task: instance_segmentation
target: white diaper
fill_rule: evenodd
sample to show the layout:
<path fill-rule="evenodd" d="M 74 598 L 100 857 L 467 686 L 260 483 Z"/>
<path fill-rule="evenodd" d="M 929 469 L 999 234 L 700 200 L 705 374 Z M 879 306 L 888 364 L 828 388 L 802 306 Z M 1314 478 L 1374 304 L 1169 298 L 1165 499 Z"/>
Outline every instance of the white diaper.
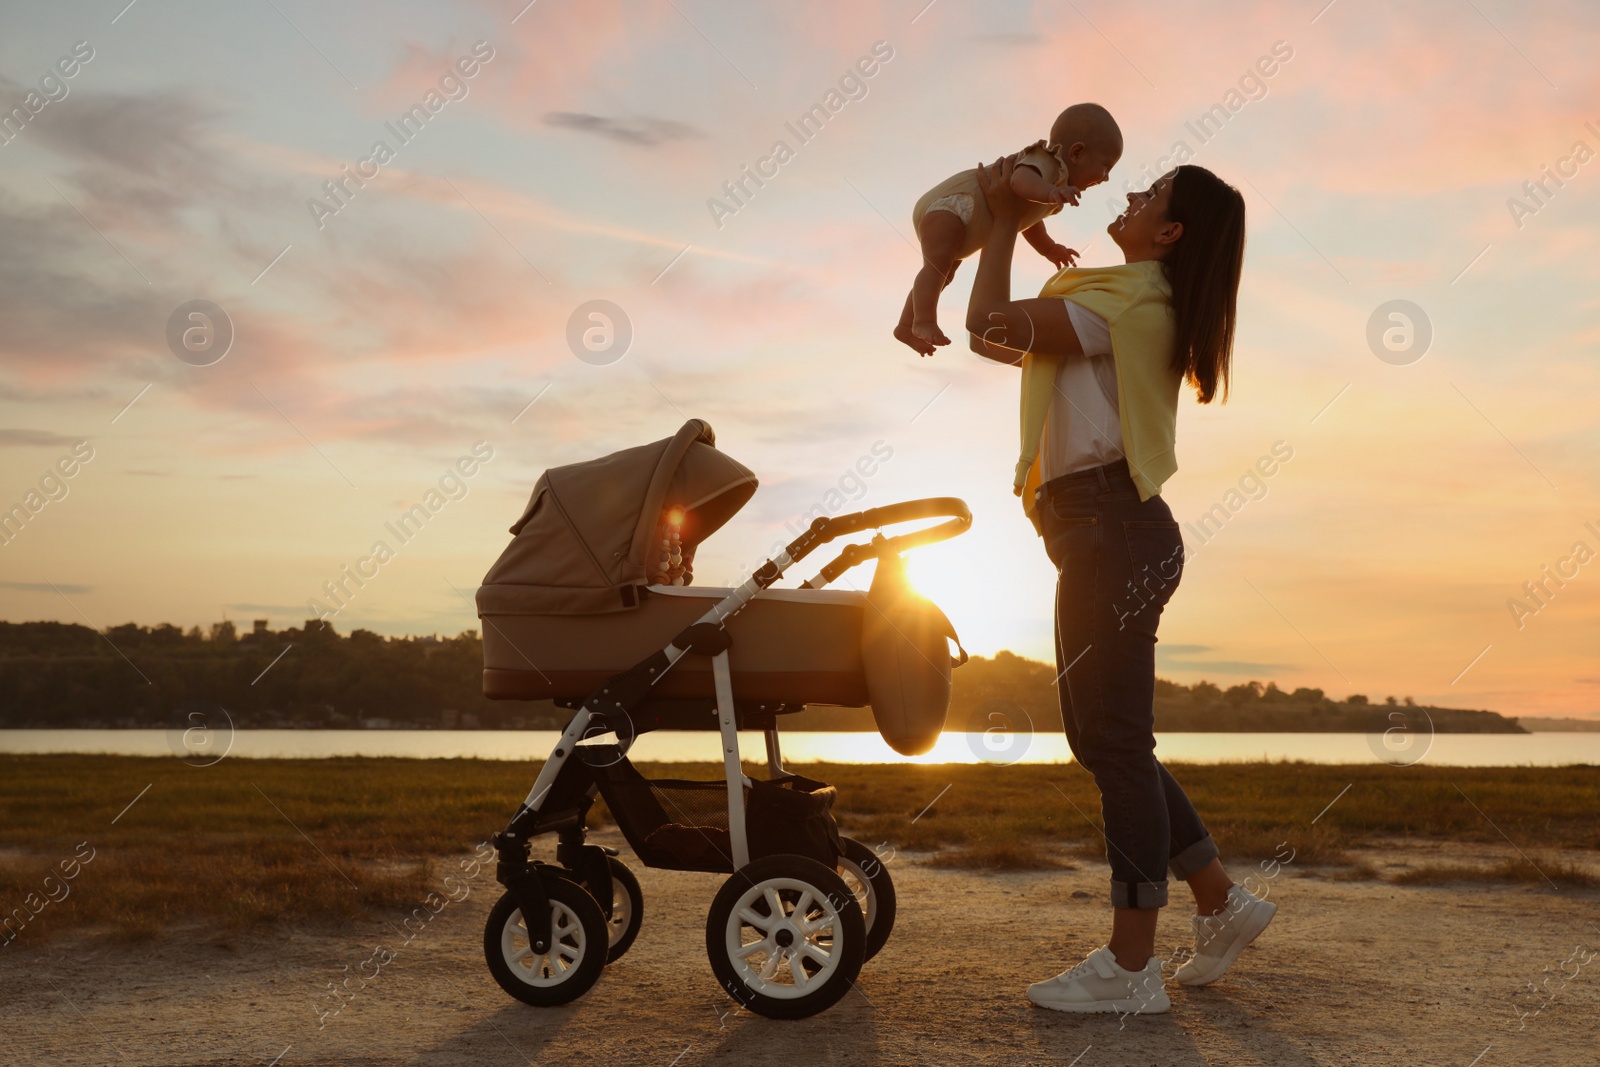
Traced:
<path fill-rule="evenodd" d="M 926 212 L 941 210 L 950 212 L 958 216 L 964 225 L 970 222 L 974 207 L 974 200 L 970 194 L 962 193 L 956 193 L 939 197 L 927 205 Z"/>

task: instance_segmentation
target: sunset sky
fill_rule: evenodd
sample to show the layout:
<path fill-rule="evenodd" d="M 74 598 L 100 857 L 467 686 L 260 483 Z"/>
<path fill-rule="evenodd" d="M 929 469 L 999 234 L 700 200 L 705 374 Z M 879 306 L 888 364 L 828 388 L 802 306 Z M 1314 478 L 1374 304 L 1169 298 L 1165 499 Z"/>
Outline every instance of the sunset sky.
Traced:
<path fill-rule="evenodd" d="M 1592 53 L 1600 12 L 1591 2 L 1024 3 L 906 0 L 810 5 L 670 0 L 429 4 L 103 0 L 0 14 L 0 109 L 20 108 L 0 146 L 0 510 L 53 495 L 0 550 L 0 619 L 206 624 L 224 617 L 298 627 L 322 586 L 383 538 L 397 553 L 334 621 L 341 632 L 452 633 L 479 625 L 469 599 L 542 469 L 670 435 L 688 417 L 704 418 L 763 488 L 696 560 L 699 581 L 734 580 L 842 480 L 865 507 L 923 495 L 961 495 L 976 515 L 969 535 L 917 555 L 913 576 L 949 612 L 970 651 L 1050 657 L 1051 568 L 1009 487 L 1016 450 L 1016 374 L 955 346 L 923 361 L 889 336 L 918 263 L 909 214 L 920 193 L 955 171 L 1040 139 L 1064 105 L 1096 99 L 1120 120 L 1128 145 L 1110 180 L 1047 225 L 1090 264 L 1120 261 L 1104 232 L 1130 182 L 1142 186 L 1178 148 L 1242 189 L 1251 218 L 1233 392 L 1227 405 L 1180 406 L 1177 473 L 1164 489 L 1193 555 L 1163 622 L 1157 673 L 1182 682 L 1259 680 L 1525 714 L 1600 715 L 1600 72 Z M 168 349 L 168 318 L 193 299 L 221 306 L 235 334 L 221 361 L 196 367 Z M 567 344 L 569 317 L 591 299 L 620 306 L 633 336 L 621 359 L 581 361 Z M 403 547 L 384 528 L 481 441 L 494 457 Z M 1433 335 L 1426 354 L 1375 355 L 1368 320 L 1395 299 L 1420 307 Z M 787 159 L 740 205 L 723 191 L 781 142 Z M 1019 243 L 1013 287 L 1031 296 L 1052 268 Z M 974 266 L 966 265 L 940 305 L 946 331 L 959 327 Z M 833 90 L 836 112 L 804 143 L 789 128 Z M 875 448 L 892 453 L 859 490 L 846 473 Z M 432 92 L 436 111 L 403 141 L 398 121 Z M 1293 455 L 1259 483 L 1247 474 L 1276 447 Z M 336 202 L 324 184 L 361 170 L 369 177 Z M 1228 517 L 1207 539 L 1197 523 L 1216 504 Z"/>

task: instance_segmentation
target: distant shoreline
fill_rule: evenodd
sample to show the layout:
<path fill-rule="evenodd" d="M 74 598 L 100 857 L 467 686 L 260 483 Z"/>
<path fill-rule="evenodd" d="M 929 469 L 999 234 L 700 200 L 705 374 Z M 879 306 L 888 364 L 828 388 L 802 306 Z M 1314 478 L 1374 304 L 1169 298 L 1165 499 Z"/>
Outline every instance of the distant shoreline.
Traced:
<path fill-rule="evenodd" d="M 1565 717 L 1520 716 L 1516 720 L 1530 732 L 1600 732 L 1600 720 Z"/>
<path fill-rule="evenodd" d="M 260 618 L 242 633 L 232 622 L 217 623 L 208 634 L 164 624 L 152 627 L 127 624 L 98 631 L 79 624 L 0 622 L 0 729 L 136 729 L 215 730 L 228 726 L 283 729 L 536 730 L 564 728 L 573 714 L 549 701 L 493 701 L 483 696 L 481 640 L 474 630 L 451 637 L 386 638 L 358 628 L 345 637 L 311 619 L 300 629 L 274 631 Z M 1525 721 L 1488 710 L 1435 707 L 1407 696 L 1352 693 L 1336 699 L 1317 687 L 1284 688 L 1255 680 L 1224 686 L 1202 680 L 1189 686 L 1157 677 L 1154 692 L 1154 728 L 1157 733 L 1276 733 L 1406 735 L 1600 730 L 1600 721 L 1536 716 Z M 1055 666 L 1000 650 L 993 657 L 975 656 L 953 673 L 946 731 L 980 733 L 1061 730 Z M 871 732 L 875 727 L 870 708 L 815 707 L 782 718 L 789 731 Z"/>
<path fill-rule="evenodd" d="M 398 723 L 376 726 L 360 724 L 320 725 L 280 723 L 258 726 L 237 726 L 238 730 L 317 733 L 324 732 L 449 732 L 454 733 L 560 731 L 564 722 L 520 726 L 450 726 Z M 1518 731 L 1470 729 L 1453 729 L 1446 725 L 1437 726 L 1432 732 L 1436 734 L 1515 734 L 1564 733 L 1583 734 L 1600 732 L 1600 722 L 1580 719 L 1543 717 L 1533 720 L 1522 718 L 1515 721 L 1525 729 Z M 1158 723 L 1154 733 L 1158 736 L 1169 734 L 1285 734 L 1360 735 L 1371 731 L 1358 728 L 1263 729 L 1252 727 L 1218 727 L 1210 729 L 1164 728 Z M 876 726 L 870 721 L 842 725 L 818 724 L 808 720 L 809 710 L 780 718 L 779 727 L 784 733 L 876 733 Z M 169 729 L 160 725 L 79 724 L 70 725 L 0 727 L 0 732 L 110 731 L 144 731 Z M 983 732 L 979 730 L 966 730 L 959 724 L 947 723 L 944 733 Z M 830 712 L 835 710 L 858 711 L 870 716 L 870 709 L 825 709 Z M 1039 729 L 1059 727 L 1040 724 Z"/>

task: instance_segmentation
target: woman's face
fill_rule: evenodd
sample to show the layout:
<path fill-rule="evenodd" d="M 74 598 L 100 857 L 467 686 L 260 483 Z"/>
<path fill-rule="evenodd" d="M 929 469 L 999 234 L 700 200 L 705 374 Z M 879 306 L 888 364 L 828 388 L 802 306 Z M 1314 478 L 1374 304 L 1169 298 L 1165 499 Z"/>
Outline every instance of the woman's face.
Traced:
<path fill-rule="evenodd" d="M 1155 181 L 1146 191 L 1127 194 L 1128 206 L 1107 228 L 1107 232 L 1121 249 L 1130 255 L 1137 254 L 1142 258 L 1160 257 L 1181 232 L 1182 227 L 1169 219 L 1167 214 L 1175 172 L 1170 172 Z"/>

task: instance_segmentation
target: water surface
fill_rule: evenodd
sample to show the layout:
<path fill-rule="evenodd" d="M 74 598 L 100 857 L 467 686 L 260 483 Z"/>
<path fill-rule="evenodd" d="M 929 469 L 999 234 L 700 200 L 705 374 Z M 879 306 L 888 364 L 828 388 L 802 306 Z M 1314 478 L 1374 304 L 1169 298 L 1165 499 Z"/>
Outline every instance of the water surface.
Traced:
<path fill-rule="evenodd" d="M 189 758 L 322 758 L 343 756 L 541 760 L 550 753 L 560 735 L 555 731 L 335 730 L 222 730 L 184 734 L 152 729 L 0 730 L 0 753 L 65 753 L 164 756 L 187 753 Z M 1467 766 L 1600 764 L 1600 733 L 1444 734 L 1386 739 L 1353 733 L 1212 733 L 1158 733 L 1157 756 L 1169 762 L 1298 761 L 1332 764 L 1383 762 Z M 784 758 L 790 763 L 1065 763 L 1072 759 L 1064 737 L 1057 732 L 1028 734 L 945 732 L 931 753 L 913 759 L 898 755 L 874 732 L 790 732 L 781 733 Z M 656 732 L 638 739 L 631 755 L 637 761 L 719 761 L 721 748 L 711 732 Z M 765 757 L 760 733 L 740 734 L 741 751 L 749 760 Z"/>

